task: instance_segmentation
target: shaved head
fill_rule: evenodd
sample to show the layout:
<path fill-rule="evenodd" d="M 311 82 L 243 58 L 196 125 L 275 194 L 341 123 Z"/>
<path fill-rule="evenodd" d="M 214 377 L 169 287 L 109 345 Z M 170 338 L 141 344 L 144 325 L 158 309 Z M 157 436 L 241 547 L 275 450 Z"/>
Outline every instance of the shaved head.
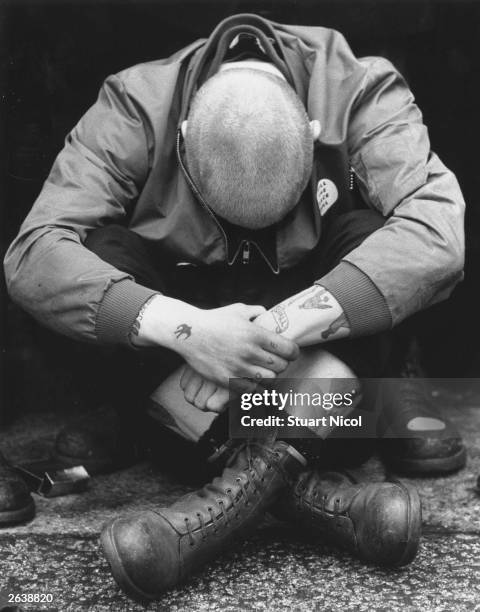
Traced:
<path fill-rule="evenodd" d="M 218 73 L 208 80 L 195 95 L 188 117 L 188 125 L 185 137 L 186 158 L 189 171 L 209 206 L 218 214 L 232 223 L 253 229 L 263 228 L 278 222 L 297 204 L 311 174 L 313 154 L 313 138 L 305 108 L 293 89 L 282 79 L 265 71 L 248 68 L 236 68 Z"/>

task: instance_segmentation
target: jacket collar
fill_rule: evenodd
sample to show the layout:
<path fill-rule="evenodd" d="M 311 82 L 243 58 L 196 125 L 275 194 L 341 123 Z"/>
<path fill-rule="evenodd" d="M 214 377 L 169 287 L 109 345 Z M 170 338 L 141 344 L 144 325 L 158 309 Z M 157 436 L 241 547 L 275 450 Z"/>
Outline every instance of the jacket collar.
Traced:
<path fill-rule="evenodd" d="M 182 106 L 178 124 L 178 128 L 187 117 L 191 102 L 197 90 L 205 80 L 216 73 L 228 52 L 231 45 L 237 37 L 248 36 L 255 40 L 259 49 L 263 52 L 267 59 L 277 66 L 291 86 L 295 88 L 295 80 L 282 41 L 270 22 L 254 14 L 239 14 L 223 20 L 214 30 L 199 53 L 194 56 L 194 63 L 185 81 L 182 99 Z"/>

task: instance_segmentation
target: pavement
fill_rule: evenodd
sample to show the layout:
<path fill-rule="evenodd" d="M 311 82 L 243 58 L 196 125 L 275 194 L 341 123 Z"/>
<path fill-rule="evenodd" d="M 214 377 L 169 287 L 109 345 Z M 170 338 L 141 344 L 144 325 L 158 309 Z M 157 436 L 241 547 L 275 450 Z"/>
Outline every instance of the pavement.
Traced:
<path fill-rule="evenodd" d="M 251 611 L 352 611 L 387 612 L 405 611 L 452 612 L 480 609 L 480 497 L 475 486 L 480 470 L 480 393 L 450 394 L 437 398 L 442 404 L 442 411 L 454 421 L 462 432 L 468 448 L 468 466 L 457 474 L 433 479 L 404 479 L 417 485 L 423 504 L 423 538 L 420 553 L 408 568 L 387 570 L 367 565 L 322 543 L 308 534 L 299 534 L 295 527 L 267 518 L 247 541 L 228 551 L 183 585 L 166 593 L 160 601 L 145 607 L 129 600 L 115 585 L 98 547 L 98 535 L 105 521 L 125 512 L 168 504 L 187 490 L 184 486 L 164 475 L 158 467 L 143 463 L 119 472 L 94 478 L 85 493 L 50 499 L 35 496 L 37 514 L 32 523 L 0 530 L 0 611 L 9 594 L 52 594 L 52 604 L 24 603 L 22 610 L 97 611 L 138 611 L 142 610 L 226 612 Z M 18 419 L 2 434 L 1 447 L 11 460 L 22 461 L 44 457 L 65 417 L 54 414 L 30 414 Z M 385 471 L 375 456 L 355 472 L 357 477 L 367 480 L 384 479 Z"/>

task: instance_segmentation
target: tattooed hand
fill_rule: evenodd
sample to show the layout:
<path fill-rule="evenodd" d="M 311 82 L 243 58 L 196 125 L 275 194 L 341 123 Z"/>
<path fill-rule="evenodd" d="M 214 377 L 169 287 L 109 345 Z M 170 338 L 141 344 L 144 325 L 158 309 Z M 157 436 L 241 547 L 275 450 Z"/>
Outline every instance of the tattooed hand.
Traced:
<path fill-rule="evenodd" d="M 208 310 L 200 309 L 178 300 L 157 294 L 145 307 L 139 317 L 138 331 L 131 337 L 136 346 L 162 346 L 180 354 L 193 370 L 207 380 L 225 388 L 229 387 L 229 379 L 238 379 L 232 382 L 232 388 L 242 391 L 252 391 L 258 378 L 273 378 L 285 369 L 290 361 L 295 360 L 298 355 L 298 347 L 295 342 L 255 325 L 253 320 L 266 311 L 262 306 L 248 306 L 244 304 L 234 304 L 225 307 Z"/>
<path fill-rule="evenodd" d="M 288 363 L 298 357 L 298 348 L 295 343 L 272 332 L 256 325 L 252 322 L 257 316 L 265 312 L 264 307 L 239 304 L 209 310 L 198 310 L 195 320 L 189 319 L 191 334 L 186 341 L 180 337 L 172 347 L 182 356 L 192 369 L 204 378 L 224 388 L 229 387 L 229 379 L 237 379 L 231 383 L 233 389 L 240 391 L 251 391 L 255 386 L 255 381 L 261 378 L 274 378 L 287 367 Z"/>

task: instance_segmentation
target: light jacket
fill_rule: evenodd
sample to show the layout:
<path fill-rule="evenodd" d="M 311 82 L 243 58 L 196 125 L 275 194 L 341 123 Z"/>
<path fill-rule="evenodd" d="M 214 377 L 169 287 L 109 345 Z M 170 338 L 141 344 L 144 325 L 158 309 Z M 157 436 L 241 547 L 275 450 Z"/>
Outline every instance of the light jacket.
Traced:
<path fill-rule="evenodd" d="M 373 57 L 357 59 L 340 33 L 327 28 L 279 25 L 253 15 L 240 15 L 224 20 L 207 40 L 199 40 L 168 58 L 138 65 L 107 78 L 97 100 L 67 137 L 38 198 L 7 253 L 4 264 L 10 297 L 45 325 L 74 338 L 97 343 L 128 343 L 129 332 L 142 305 L 153 293 L 82 246 L 88 231 L 113 222 L 121 223 L 157 244 L 175 260 L 201 264 L 234 263 L 222 225 L 196 192 L 183 165 L 183 146 L 179 128 L 197 88 L 219 68 L 229 48 L 248 37 L 281 71 L 303 101 L 311 120 L 318 119 L 323 129 L 317 146 L 310 188 L 276 234 L 276 259 L 268 262 L 274 275 L 299 263 L 320 242 L 323 218 L 358 207 L 352 188 L 352 177 L 358 185 L 364 204 L 378 210 L 387 221 L 318 283 L 330 290 L 343 307 L 354 335 L 370 334 L 391 327 L 413 313 L 447 297 L 462 276 L 464 257 L 464 202 L 456 178 L 431 151 L 427 130 L 406 82 L 387 59 Z"/>

